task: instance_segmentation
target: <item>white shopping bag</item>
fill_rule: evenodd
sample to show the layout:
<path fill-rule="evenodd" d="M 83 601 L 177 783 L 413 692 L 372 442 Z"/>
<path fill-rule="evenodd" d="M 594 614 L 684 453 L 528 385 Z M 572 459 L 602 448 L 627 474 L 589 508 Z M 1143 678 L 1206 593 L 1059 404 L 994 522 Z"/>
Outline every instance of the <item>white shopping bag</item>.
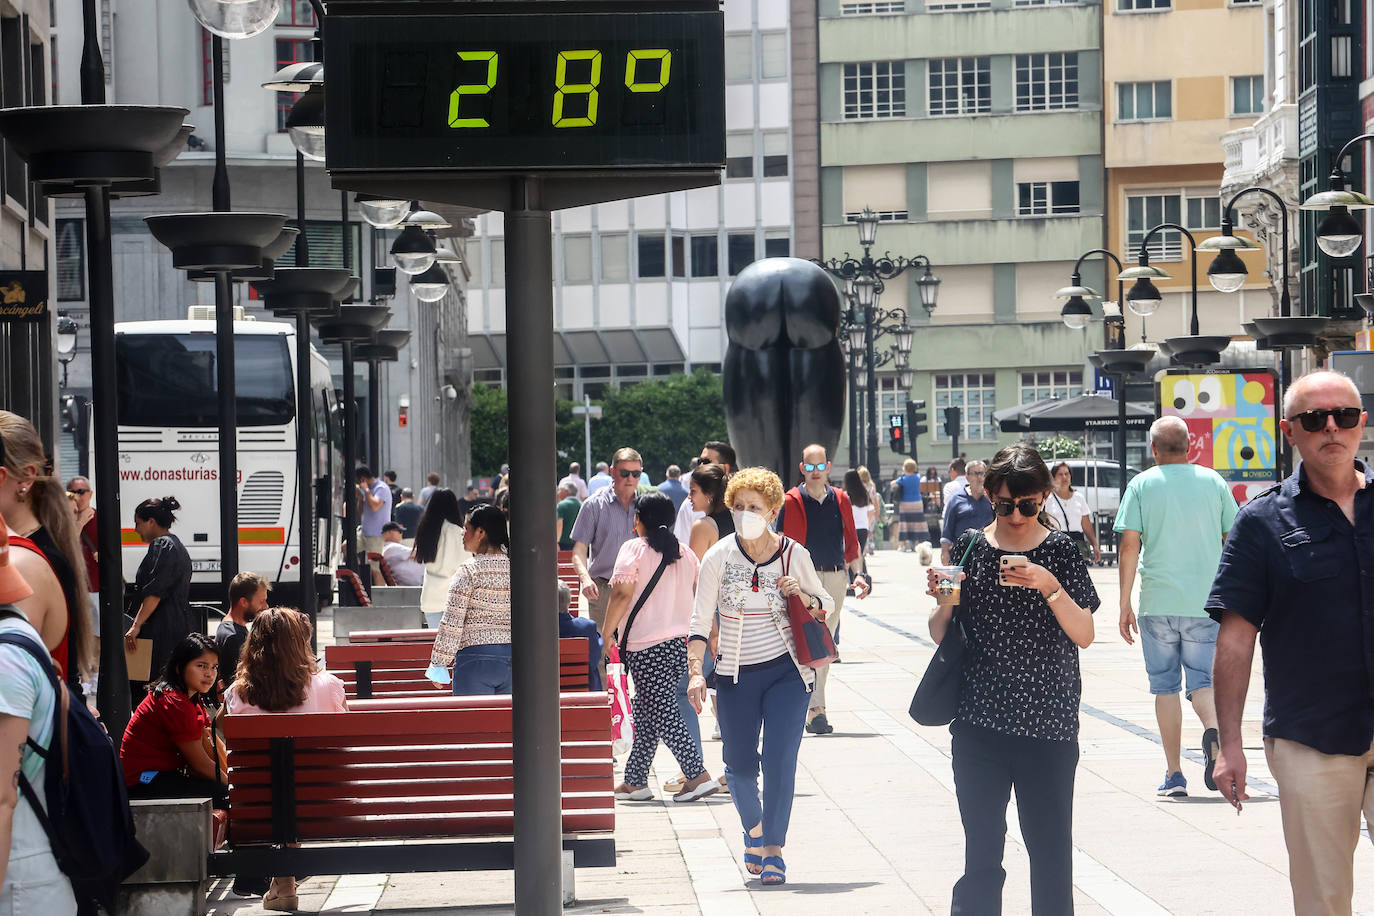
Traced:
<path fill-rule="evenodd" d="M 613 644 L 609 649 L 606 677 L 606 688 L 611 704 L 611 723 L 613 747 L 613 754 L 618 756 L 629 752 L 633 744 L 634 730 L 629 687 L 629 678 L 625 665 L 620 661 L 619 648 Z"/>

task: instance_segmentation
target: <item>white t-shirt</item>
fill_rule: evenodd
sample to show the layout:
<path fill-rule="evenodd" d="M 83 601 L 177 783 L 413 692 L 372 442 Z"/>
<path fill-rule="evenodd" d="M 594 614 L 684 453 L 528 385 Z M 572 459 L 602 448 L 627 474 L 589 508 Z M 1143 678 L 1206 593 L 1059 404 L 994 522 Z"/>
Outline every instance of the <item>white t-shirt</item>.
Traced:
<path fill-rule="evenodd" d="M 948 482 L 944 484 L 942 491 L 943 505 L 947 506 L 955 494 L 962 492 L 967 483 L 967 478 L 963 475 L 959 475 Z"/>
<path fill-rule="evenodd" d="M 858 506 L 850 504 L 856 530 L 857 529 L 867 530 L 870 526 L 870 506 Z"/>
<path fill-rule="evenodd" d="M 1083 532 L 1082 519 L 1084 515 L 1090 515 L 1091 511 L 1085 498 L 1080 491 L 1074 490 L 1067 500 L 1052 491 L 1045 503 L 1045 511 L 1059 526 L 1059 530 L 1067 532 Z"/>

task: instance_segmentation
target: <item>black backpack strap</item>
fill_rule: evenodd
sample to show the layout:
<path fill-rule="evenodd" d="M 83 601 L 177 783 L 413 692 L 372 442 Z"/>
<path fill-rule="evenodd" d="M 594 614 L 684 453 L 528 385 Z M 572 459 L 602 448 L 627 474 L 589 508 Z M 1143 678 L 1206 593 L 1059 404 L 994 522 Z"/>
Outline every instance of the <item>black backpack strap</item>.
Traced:
<path fill-rule="evenodd" d="M 618 644 L 621 651 L 625 653 L 631 627 L 637 615 L 662 576 L 669 563 L 669 559 L 665 555 L 628 616 L 623 626 L 623 632 Z"/>

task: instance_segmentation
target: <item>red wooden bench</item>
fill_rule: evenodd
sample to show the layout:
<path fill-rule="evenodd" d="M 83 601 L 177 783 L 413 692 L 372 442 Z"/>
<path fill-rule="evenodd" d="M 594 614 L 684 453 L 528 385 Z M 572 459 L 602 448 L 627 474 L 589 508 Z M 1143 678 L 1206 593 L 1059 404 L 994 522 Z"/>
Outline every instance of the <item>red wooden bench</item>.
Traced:
<path fill-rule="evenodd" d="M 455 697 L 432 696 L 425 699 L 355 700 L 347 713 L 228 716 L 222 722 L 229 763 L 230 815 L 228 846 L 209 855 L 209 874 L 352 874 L 513 869 L 514 792 L 511 696 Z M 560 698 L 563 848 L 572 851 L 576 866 L 615 866 L 613 776 L 609 706 L 605 693 L 565 693 Z M 428 840 L 398 845 L 395 840 Z"/>
<path fill-rule="evenodd" d="M 398 584 L 392 571 L 389 563 L 381 553 L 371 552 L 367 554 L 368 560 L 377 563 L 385 585 L 393 587 Z"/>
<path fill-rule="evenodd" d="M 341 567 L 336 570 L 336 577 L 340 583 L 340 605 L 344 604 L 345 588 L 354 600 L 353 606 L 371 607 L 372 603 L 369 595 L 360 577 L 353 571 L 345 567 Z"/>
<path fill-rule="evenodd" d="M 349 644 L 363 644 L 401 642 L 423 642 L 432 643 L 437 631 L 433 629 L 401 629 L 399 630 L 375 630 L 353 631 L 348 635 Z"/>
<path fill-rule="evenodd" d="M 406 640 L 326 647 L 326 670 L 340 678 L 344 683 L 349 700 L 400 697 L 429 697 L 442 696 L 424 676 L 432 652 L 433 630 L 413 631 L 429 635 L 428 639 Z M 565 691 L 586 690 L 589 674 L 588 644 L 586 638 L 565 638 L 559 640 L 560 670 L 560 688 Z"/>

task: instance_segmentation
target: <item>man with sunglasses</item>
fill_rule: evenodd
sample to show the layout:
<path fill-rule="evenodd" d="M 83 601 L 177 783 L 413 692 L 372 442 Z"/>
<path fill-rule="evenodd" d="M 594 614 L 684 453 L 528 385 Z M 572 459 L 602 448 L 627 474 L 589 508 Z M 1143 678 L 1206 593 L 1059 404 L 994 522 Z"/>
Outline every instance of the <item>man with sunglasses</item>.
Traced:
<path fill-rule="evenodd" d="M 1354 887 L 1353 858 L 1361 833 L 1361 811 L 1374 824 L 1374 625 L 1374 591 L 1368 579 L 1374 569 L 1374 472 L 1356 457 L 1367 419 L 1359 390 L 1346 375 L 1320 370 L 1298 378 L 1285 395 L 1280 429 L 1302 458 L 1294 474 L 1252 500 L 1238 513 L 1205 608 L 1220 624 L 1214 671 L 1221 748 L 1215 771 L 1219 792 L 1238 809 L 1248 797 L 1241 723 L 1257 635 L 1261 641 L 1265 687 L 1263 730 L 1265 755 L 1277 786 L 1296 913 L 1350 914 Z"/>
<path fill-rule="evenodd" d="M 1218 746 L 1212 684 L 1212 665 L 1218 627 L 1203 608 L 1221 556 L 1222 546 L 1236 516 L 1236 504 L 1225 482 L 1214 470 L 1188 463 L 1189 430 L 1180 417 L 1161 417 L 1150 427 L 1149 442 L 1156 466 L 1136 476 L 1126 488 L 1113 528 L 1119 534 L 1120 634 L 1129 646 L 1134 644 L 1133 631 L 1139 634 L 1166 762 L 1164 782 L 1155 790 L 1160 797 L 1186 797 L 1188 785 L 1180 766 L 1183 715 L 1179 694 L 1183 689 L 1203 727 L 1204 783 L 1214 790 L 1213 771 Z M 1132 607 L 1132 592 L 1138 567 L 1141 581 L 1139 620 Z"/>
<path fill-rule="evenodd" d="M 611 592 L 609 581 L 621 545 L 635 536 L 633 530 L 635 517 L 634 498 L 643 473 L 641 456 L 635 449 L 627 447 L 615 451 L 609 471 L 610 485 L 594 490 L 583 504 L 572 527 L 573 553 L 572 562 L 582 584 L 582 593 L 588 604 L 589 615 L 599 629 L 603 623 Z"/>
<path fill-rule="evenodd" d="M 844 490 L 829 485 L 828 477 L 831 466 L 823 446 L 813 443 L 804 449 L 799 468 L 803 475 L 803 482 L 787 492 L 776 523 L 777 530 L 806 548 L 810 554 L 821 583 L 834 600 L 834 609 L 826 614 L 826 624 L 838 643 L 841 610 L 852 572 L 854 576 L 852 584 L 856 598 L 864 599 L 872 587 L 863 568 L 850 500 Z M 825 697 L 828 666 L 817 671 L 805 728 L 815 735 L 829 734 L 834 731 L 826 716 Z"/>
<path fill-rule="evenodd" d="M 715 464 L 720 466 L 728 479 L 737 463 L 736 451 L 727 442 L 712 440 L 705 443 L 698 458 L 692 460 L 697 463 L 691 465 L 690 470 L 702 464 Z M 690 499 L 685 499 L 678 508 L 675 520 L 674 533 L 683 544 L 690 546 L 690 534 L 693 523 L 704 515 L 693 510 Z"/>
<path fill-rule="evenodd" d="M 970 529 L 982 529 L 993 523 L 994 514 L 992 504 L 984 488 L 986 465 L 982 460 L 973 460 L 964 465 L 961 459 L 951 463 L 951 474 L 957 469 L 964 475 L 958 478 L 959 484 L 952 492 L 946 484 L 947 497 L 941 527 L 941 547 L 942 565 L 951 565 L 951 549 L 960 534 Z"/>

